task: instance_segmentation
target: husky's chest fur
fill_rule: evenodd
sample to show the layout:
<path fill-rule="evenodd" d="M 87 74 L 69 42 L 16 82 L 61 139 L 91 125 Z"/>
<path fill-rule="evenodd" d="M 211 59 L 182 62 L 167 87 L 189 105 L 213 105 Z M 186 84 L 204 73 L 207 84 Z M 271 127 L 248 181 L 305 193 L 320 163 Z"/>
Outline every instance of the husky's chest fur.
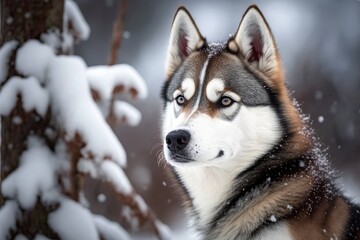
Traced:
<path fill-rule="evenodd" d="M 284 81 L 280 58 L 272 33 L 259 9 L 252 5 L 246 12 L 235 35 L 223 44 L 208 44 L 199 32 L 193 20 L 185 8 L 180 8 L 175 17 L 170 38 L 167 61 L 167 79 L 163 87 L 162 95 L 164 102 L 163 134 L 165 160 L 170 163 L 172 172 L 184 193 L 184 198 L 193 225 L 203 239 L 305 239 L 360 239 L 360 208 L 343 197 L 332 182 L 333 177 L 325 159 L 307 131 L 306 125 L 302 120 L 289 95 Z"/>

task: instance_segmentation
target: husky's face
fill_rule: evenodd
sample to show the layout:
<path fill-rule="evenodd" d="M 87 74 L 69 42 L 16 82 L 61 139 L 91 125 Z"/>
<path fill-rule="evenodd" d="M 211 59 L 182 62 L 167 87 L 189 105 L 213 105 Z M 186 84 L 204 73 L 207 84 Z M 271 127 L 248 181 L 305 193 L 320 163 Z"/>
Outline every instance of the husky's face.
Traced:
<path fill-rule="evenodd" d="M 226 44 L 207 44 L 205 40 L 200 34 L 193 20 L 185 9 L 180 8 L 174 20 L 168 52 L 167 67 L 168 78 L 163 86 L 163 98 L 165 102 L 163 125 L 164 154 L 167 161 L 174 166 L 216 166 L 222 168 L 236 168 L 237 171 L 248 167 L 258 158 L 270 150 L 280 139 L 283 131 L 276 96 L 279 89 L 273 79 L 280 78 L 280 65 L 275 45 L 270 31 L 260 12 L 256 9 L 251 9 L 245 14 L 237 32 Z"/>

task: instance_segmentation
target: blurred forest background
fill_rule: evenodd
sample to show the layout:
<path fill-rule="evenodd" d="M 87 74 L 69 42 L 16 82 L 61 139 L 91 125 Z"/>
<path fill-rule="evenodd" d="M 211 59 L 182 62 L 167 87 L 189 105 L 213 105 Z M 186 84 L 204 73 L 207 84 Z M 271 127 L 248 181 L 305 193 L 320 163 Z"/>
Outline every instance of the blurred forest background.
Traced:
<path fill-rule="evenodd" d="M 149 96 L 146 100 L 134 103 L 142 113 L 143 119 L 139 127 L 133 128 L 126 126 L 117 128 L 116 132 L 128 154 L 128 165 L 126 172 L 135 188 L 160 218 L 171 226 L 175 225 L 182 214 L 178 198 L 171 186 L 171 182 L 166 176 L 163 163 L 158 163 L 157 154 L 161 147 L 156 147 L 160 142 L 161 110 L 160 89 L 164 79 L 164 64 L 168 38 L 173 17 L 178 6 L 185 5 L 190 11 L 204 36 L 211 41 L 226 40 L 229 35 L 235 32 L 243 14 L 248 5 L 254 3 L 259 5 L 270 25 L 281 53 L 288 85 L 304 112 L 310 116 L 312 125 L 324 147 L 328 149 L 329 156 L 333 165 L 338 171 L 341 183 L 349 196 L 360 202 L 360 26 L 360 0 L 339 0 L 296 1 L 281 0 L 263 1 L 211 1 L 207 0 L 181 1 L 176 0 L 168 1 L 129 0 L 125 20 L 125 30 L 119 56 L 119 63 L 127 63 L 135 67 L 145 79 L 149 89 Z M 76 47 L 76 54 L 82 56 L 89 66 L 103 64 L 109 55 L 113 21 L 116 17 L 119 2 L 115 0 L 76 0 L 92 30 L 90 38 Z M 121 208 L 108 190 L 93 182 L 88 182 L 86 189 L 88 198 L 91 202 L 92 211 L 102 214 L 114 220 L 119 220 Z"/>

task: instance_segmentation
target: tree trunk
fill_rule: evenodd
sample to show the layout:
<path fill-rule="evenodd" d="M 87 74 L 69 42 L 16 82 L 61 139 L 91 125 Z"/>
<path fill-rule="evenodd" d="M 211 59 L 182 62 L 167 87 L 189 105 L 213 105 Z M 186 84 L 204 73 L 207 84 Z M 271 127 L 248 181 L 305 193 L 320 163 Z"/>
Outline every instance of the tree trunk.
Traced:
<path fill-rule="evenodd" d="M 21 45 L 30 39 L 39 39 L 41 34 L 52 28 L 58 28 L 61 32 L 63 21 L 64 0 L 1 0 L 1 45 L 8 41 L 15 40 Z M 51 128 L 50 124 L 51 112 L 49 108 L 45 118 L 34 112 L 27 112 L 23 109 L 20 95 L 15 106 L 9 116 L 1 116 L 1 171 L 0 182 L 10 174 L 18 167 L 19 161 L 23 151 L 27 149 L 26 142 L 28 136 L 34 135 L 46 140 L 46 142 L 51 149 L 54 147 L 55 140 L 46 138 L 45 131 L 47 128 Z M 13 234 L 13 238 L 17 233 L 21 233 L 31 239 L 39 232 L 52 239 L 58 238 L 56 234 L 50 230 L 47 224 L 47 219 L 48 213 L 55 207 L 44 206 L 39 200 L 33 209 L 24 211 L 22 221 L 17 223 L 17 231 Z M 18 74 L 15 68 L 15 53 L 10 59 L 7 79 Z M 19 125 L 12 121 L 14 117 L 20 117 L 23 122 Z M 0 195 L 0 207 L 4 204 L 5 199 Z M 2 84 L 6 84 L 7 80 Z"/>

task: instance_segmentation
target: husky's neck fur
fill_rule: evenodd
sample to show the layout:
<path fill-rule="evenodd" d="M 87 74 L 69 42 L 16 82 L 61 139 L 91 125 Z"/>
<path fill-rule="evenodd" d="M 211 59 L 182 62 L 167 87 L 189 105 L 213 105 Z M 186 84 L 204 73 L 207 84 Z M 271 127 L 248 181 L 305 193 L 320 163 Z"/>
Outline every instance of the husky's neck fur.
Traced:
<path fill-rule="evenodd" d="M 266 227 L 284 220 L 306 204 L 314 205 L 317 198 L 325 197 L 330 191 L 336 191 L 329 184 L 324 174 L 324 170 L 319 166 L 313 149 L 309 149 L 301 154 L 289 156 L 287 152 L 289 150 L 286 141 L 291 142 L 286 136 L 281 142 L 265 155 L 256 160 L 254 164 L 244 171 L 238 172 L 236 168 L 228 169 L 213 167 L 193 167 L 185 168 L 174 167 L 174 170 L 188 197 L 191 202 L 189 212 L 192 217 L 196 229 L 206 239 L 247 239 L 262 231 Z M 316 192 L 316 196 L 311 195 Z"/>

